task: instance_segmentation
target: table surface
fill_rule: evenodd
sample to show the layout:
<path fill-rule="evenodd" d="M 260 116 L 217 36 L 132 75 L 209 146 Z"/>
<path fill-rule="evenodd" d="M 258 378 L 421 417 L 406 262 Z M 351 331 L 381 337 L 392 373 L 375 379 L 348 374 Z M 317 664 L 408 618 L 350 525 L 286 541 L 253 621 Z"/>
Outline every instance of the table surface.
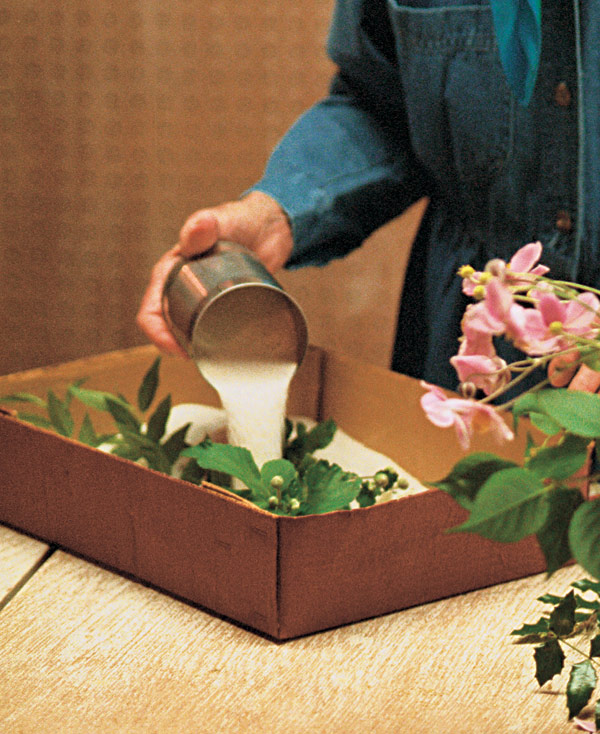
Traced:
<path fill-rule="evenodd" d="M 567 734 L 576 728 L 567 722 L 564 676 L 540 689 L 535 681 L 532 647 L 512 644 L 509 631 L 525 622 L 535 621 L 544 607 L 535 598 L 545 592 L 564 594 L 572 581 L 585 575 L 576 565 L 563 569 L 548 580 L 543 574 L 462 595 L 287 642 L 276 643 L 193 606 L 0 525 L 0 732 L 25 734 L 209 732 L 214 733 L 390 734 L 399 732 L 469 734 L 496 732 L 503 734 Z"/>

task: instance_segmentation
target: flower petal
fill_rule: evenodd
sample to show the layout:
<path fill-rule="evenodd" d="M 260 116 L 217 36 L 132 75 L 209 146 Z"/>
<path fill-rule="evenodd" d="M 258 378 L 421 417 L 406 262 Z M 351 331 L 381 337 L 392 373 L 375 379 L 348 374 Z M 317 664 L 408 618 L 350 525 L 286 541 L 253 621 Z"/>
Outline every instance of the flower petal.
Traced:
<path fill-rule="evenodd" d="M 540 241 L 536 242 L 530 243 L 520 248 L 513 256 L 509 262 L 509 266 L 513 273 L 525 273 L 531 271 L 531 270 L 541 257 L 542 249 L 542 245 Z"/>

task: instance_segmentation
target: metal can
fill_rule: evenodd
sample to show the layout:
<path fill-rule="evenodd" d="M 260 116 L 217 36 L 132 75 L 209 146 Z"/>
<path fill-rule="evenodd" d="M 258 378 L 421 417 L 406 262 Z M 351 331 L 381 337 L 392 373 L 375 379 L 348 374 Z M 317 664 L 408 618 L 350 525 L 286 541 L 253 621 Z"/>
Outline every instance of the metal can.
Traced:
<path fill-rule="evenodd" d="M 162 302 L 165 320 L 180 344 L 197 363 L 201 370 L 203 363 L 214 361 L 289 362 L 300 364 L 306 351 L 308 340 L 307 324 L 301 308 L 247 248 L 233 242 L 219 241 L 206 253 L 191 259 L 182 258 L 172 269 L 165 284 Z"/>

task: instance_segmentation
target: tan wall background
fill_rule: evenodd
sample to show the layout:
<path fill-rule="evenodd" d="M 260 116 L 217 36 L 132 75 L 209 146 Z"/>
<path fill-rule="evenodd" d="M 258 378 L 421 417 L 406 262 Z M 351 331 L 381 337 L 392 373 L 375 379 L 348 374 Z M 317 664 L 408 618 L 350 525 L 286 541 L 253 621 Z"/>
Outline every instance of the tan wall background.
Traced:
<path fill-rule="evenodd" d="M 325 92 L 332 68 L 323 51 L 333 0 L 259 0 L 43 0 L 0 0 L 0 374 L 145 342 L 133 320 L 153 262 L 177 239 L 178 230 L 188 214 L 200 207 L 237 196 L 260 176 L 269 152 L 292 121 Z M 312 342 L 354 354 L 382 365 L 388 362 L 404 266 L 421 208 L 416 209 L 379 231 L 356 253 L 327 267 L 282 274 L 280 280 L 300 301 L 308 316 Z"/>

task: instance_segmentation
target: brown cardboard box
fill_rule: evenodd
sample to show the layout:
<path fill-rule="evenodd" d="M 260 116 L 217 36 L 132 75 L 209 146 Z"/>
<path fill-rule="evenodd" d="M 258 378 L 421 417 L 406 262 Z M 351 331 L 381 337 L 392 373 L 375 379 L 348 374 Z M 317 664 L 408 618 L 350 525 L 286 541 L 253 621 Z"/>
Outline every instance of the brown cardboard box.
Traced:
<path fill-rule="evenodd" d="M 443 532 L 464 519 L 464 512 L 444 493 L 434 490 L 370 508 L 294 518 L 276 517 L 211 484 L 198 487 L 22 423 L 8 415 L 0 415 L 0 521 L 152 584 L 277 639 L 290 638 L 538 572 L 545 568 L 542 554 L 533 537 L 507 546 L 472 535 Z M 333 417 L 348 434 L 388 456 L 425 482 L 444 476 L 460 455 L 454 432 L 435 428 L 423 415 L 418 401 L 423 392 L 418 381 L 348 358 L 312 348 L 293 382 L 288 412 L 319 418 Z M 137 385 L 157 353 L 153 347 L 142 347 L 0 378 L 0 395 L 21 390 L 43 394 L 49 386 L 59 392 L 75 379 L 88 376 L 87 387 L 121 392 L 133 401 Z M 216 395 L 191 365 L 176 359 L 163 359 L 160 394 L 172 393 L 173 403 L 194 402 L 219 405 Z M 516 459 L 522 456 L 522 438 L 497 452 Z M 499 449 L 480 440 L 473 450 Z"/>

